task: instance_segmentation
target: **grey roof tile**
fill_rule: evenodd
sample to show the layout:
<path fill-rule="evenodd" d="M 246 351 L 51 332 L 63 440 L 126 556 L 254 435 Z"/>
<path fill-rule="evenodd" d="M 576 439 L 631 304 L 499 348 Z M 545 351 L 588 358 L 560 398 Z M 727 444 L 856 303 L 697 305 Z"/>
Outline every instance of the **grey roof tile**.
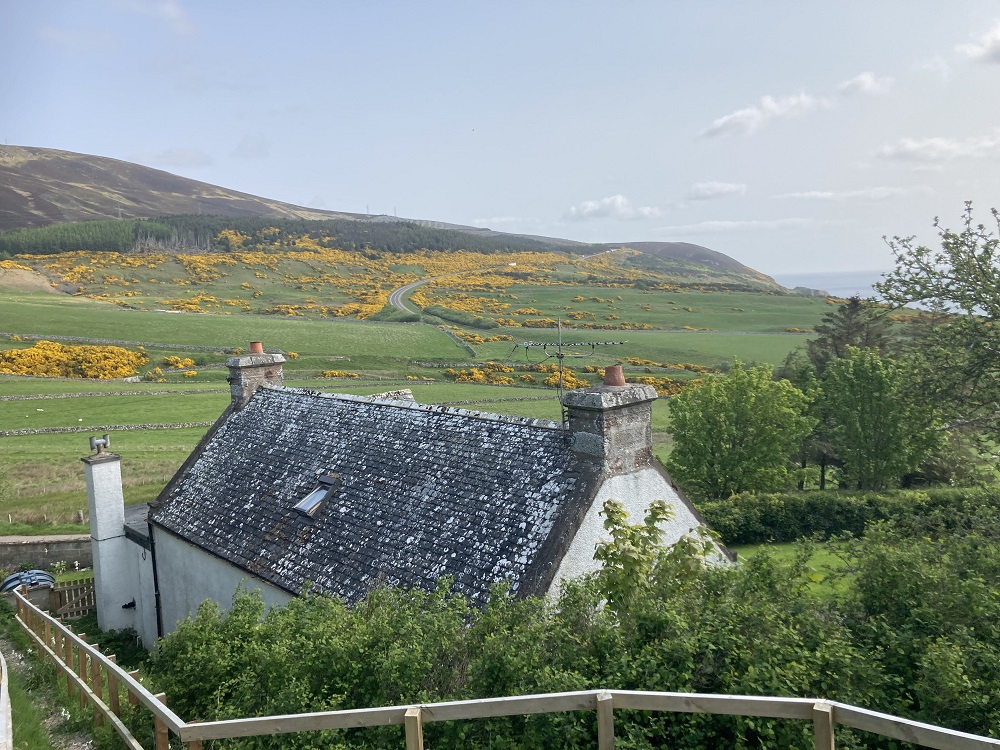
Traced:
<path fill-rule="evenodd" d="M 540 593 L 546 571 L 554 572 L 565 545 L 557 542 L 571 532 L 593 488 L 592 478 L 576 473 L 566 433 L 551 423 L 420 404 L 265 386 L 220 425 L 150 513 L 153 522 L 224 559 L 296 594 L 310 581 L 314 589 L 356 601 L 378 582 L 430 588 L 442 574 L 454 576 L 456 590 L 483 601 L 492 582 L 506 578 L 515 593 Z M 293 509 L 317 484 L 317 477 L 328 472 L 340 475 L 340 485 L 310 518 Z"/>

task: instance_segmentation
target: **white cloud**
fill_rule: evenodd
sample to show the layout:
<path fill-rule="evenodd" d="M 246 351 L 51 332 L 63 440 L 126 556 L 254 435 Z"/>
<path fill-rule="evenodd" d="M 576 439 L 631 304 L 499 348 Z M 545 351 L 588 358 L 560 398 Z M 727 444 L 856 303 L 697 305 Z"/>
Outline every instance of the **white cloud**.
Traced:
<path fill-rule="evenodd" d="M 844 95 L 879 95 L 887 93 L 891 88 L 894 82 L 893 77 L 876 77 L 874 73 L 866 71 L 849 80 L 844 81 L 837 86 L 837 90 Z"/>
<path fill-rule="evenodd" d="M 762 97 L 759 104 L 741 109 L 717 119 L 702 132 L 702 136 L 711 136 L 741 134 L 751 134 L 770 121 L 801 116 L 816 110 L 829 108 L 832 104 L 828 99 L 814 97 L 802 92 L 795 96 L 776 98 L 769 96 Z"/>
<path fill-rule="evenodd" d="M 785 218 L 772 220 L 744 220 L 740 221 L 726 220 L 713 220 L 693 224 L 658 227 L 655 231 L 679 234 L 709 234 L 739 231 L 774 230 L 806 226 L 815 224 L 814 220 L 805 218 Z"/>
<path fill-rule="evenodd" d="M 114 0 L 114 5 L 121 10 L 145 15 L 163 23 L 176 33 L 182 35 L 190 34 L 198 29 L 183 6 L 174 0 Z"/>
<path fill-rule="evenodd" d="M 170 148 L 159 152 L 141 154 L 132 158 L 135 161 L 159 167 L 201 167 L 210 165 L 213 161 L 209 155 L 202 151 L 192 148 Z"/>
<path fill-rule="evenodd" d="M 904 138 L 893 144 L 885 144 L 876 152 L 876 156 L 886 159 L 926 165 L 943 163 L 966 158 L 983 158 L 1000 154 L 1000 133 L 991 135 L 961 139 L 940 137 L 920 139 Z"/>
<path fill-rule="evenodd" d="M 596 200 L 584 201 L 570 208 L 567 213 L 567 218 L 571 220 L 582 220 L 602 218 L 609 218 L 621 220 L 631 220 L 657 217 L 662 213 L 660 209 L 646 206 L 634 207 L 626 197 L 619 194 Z"/>
<path fill-rule="evenodd" d="M 956 50 L 972 59 L 988 63 L 1000 64 L 1000 21 L 995 26 L 985 34 L 979 37 L 977 42 L 959 45 Z"/>
<path fill-rule="evenodd" d="M 260 135 L 246 134 L 241 139 L 239 143 L 233 152 L 233 156 L 246 159 L 259 159 L 264 158 L 269 155 L 270 143 L 267 139 Z"/>
<path fill-rule="evenodd" d="M 325 200 L 322 196 L 317 194 L 312 197 L 305 205 L 308 207 L 322 209 L 326 208 L 326 204 Z"/>
<path fill-rule="evenodd" d="M 779 198 L 787 198 L 826 201 L 842 201 L 863 200 L 878 201 L 903 196 L 917 194 L 927 194 L 933 191 L 927 186 L 903 187 L 887 187 L 883 186 L 846 191 L 810 191 L 781 194 L 774 197 Z"/>
<path fill-rule="evenodd" d="M 696 183 L 689 189 L 685 196 L 686 200 L 699 201 L 709 200 L 734 195 L 744 195 L 747 187 L 745 184 L 738 184 L 712 181 Z"/>

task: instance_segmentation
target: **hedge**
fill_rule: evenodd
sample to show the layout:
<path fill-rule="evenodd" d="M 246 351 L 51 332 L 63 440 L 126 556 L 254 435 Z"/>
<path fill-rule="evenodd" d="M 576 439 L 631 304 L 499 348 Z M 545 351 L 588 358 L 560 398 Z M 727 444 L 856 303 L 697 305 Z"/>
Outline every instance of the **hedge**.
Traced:
<path fill-rule="evenodd" d="M 885 520 L 904 522 L 913 517 L 933 517 L 937 525 L 952 530 L 962 526 L 981 526 L 984 519 L 1000 514 L 1000 487 L 979 488 L 947 488 L 891 491 L 886 493 L 826 491 L 763 494 L 745 493 L 722 501 L 700 502 L 697 506 L 710 527 L 720 534 L 726 544 L 733 545 L 791 541 L 820 534 L 824 538 L 846 533 L 861 537 L 869 523 Z"/>

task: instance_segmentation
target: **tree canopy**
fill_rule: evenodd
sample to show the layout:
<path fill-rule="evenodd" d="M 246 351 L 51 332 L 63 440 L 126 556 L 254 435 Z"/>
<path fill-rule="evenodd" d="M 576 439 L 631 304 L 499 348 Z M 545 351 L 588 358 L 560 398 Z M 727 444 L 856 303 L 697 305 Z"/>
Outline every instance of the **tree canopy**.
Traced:
<path fill-rule="evenodd" d="M 667 467 L 693 496 L 709 499 L 724 498 L 739 492 L 782 488 L 787 482 L 789 475 L 789 458 L 817 421 L 807 414 L 808 396 L 787 381 L 774 379 L 769 366 L 746 367 L 735 358 L 728 376 L 710 376 L 702 385 L 690 388 L 671 399 L 669 407 L 675 446 L 666 463 Z"/>

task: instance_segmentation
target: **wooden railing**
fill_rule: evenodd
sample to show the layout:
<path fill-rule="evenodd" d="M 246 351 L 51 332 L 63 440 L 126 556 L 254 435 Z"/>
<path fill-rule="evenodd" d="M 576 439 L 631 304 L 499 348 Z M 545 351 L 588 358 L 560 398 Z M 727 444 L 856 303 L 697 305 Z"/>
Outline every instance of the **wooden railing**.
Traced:
<path fill-rule="evenodd" d="M 96 592 L 94 578 L 90 577 L 57 583 L 50 591 L 49 611 L 53 613 L 62 620 L 78 619 L 96 610 Z"/>
<path fill-rule="evenodd" d="M 776 718 L 812 722 L 815 750 L 834 750 L 836 725 L 848 727 L 939 750 L 1000 750 L 1000 740 L 969 734 L 832 701 L 813 699 L 613 690 L 596 690 L 285 715 L 194 723 L 187 723 L 167 708 L 165 694 L 152 694 L 137 681 L 135 673 L 126 672 L 100 650 L 47 613 L 36 608 L 17 591 L 17 619 L 34 641 L 40 658 L 51 658 L 66 676 L 69 693 L 79 689 L 81 707 L 91 702 L 97 724 L 107 719 L 130 748 L 143 750 L 119 718 L 123 696 L 133 705 L 143 704 L 154 716 L 156 750 L 168 750 L 170 731 L 190 750 L 200 750 L 204 740 L 277 735 L 291 733 L 395 725 L 404 725 L 407 750 L 423 750 L 423 724 L 436 722 L 576 711 L 596 711 L 599 750 L 613 750 L 615 742 L 614 711 L 618 709 Z M 106 701 L 101 686 L 106 682 L 109 694 Z"/>

